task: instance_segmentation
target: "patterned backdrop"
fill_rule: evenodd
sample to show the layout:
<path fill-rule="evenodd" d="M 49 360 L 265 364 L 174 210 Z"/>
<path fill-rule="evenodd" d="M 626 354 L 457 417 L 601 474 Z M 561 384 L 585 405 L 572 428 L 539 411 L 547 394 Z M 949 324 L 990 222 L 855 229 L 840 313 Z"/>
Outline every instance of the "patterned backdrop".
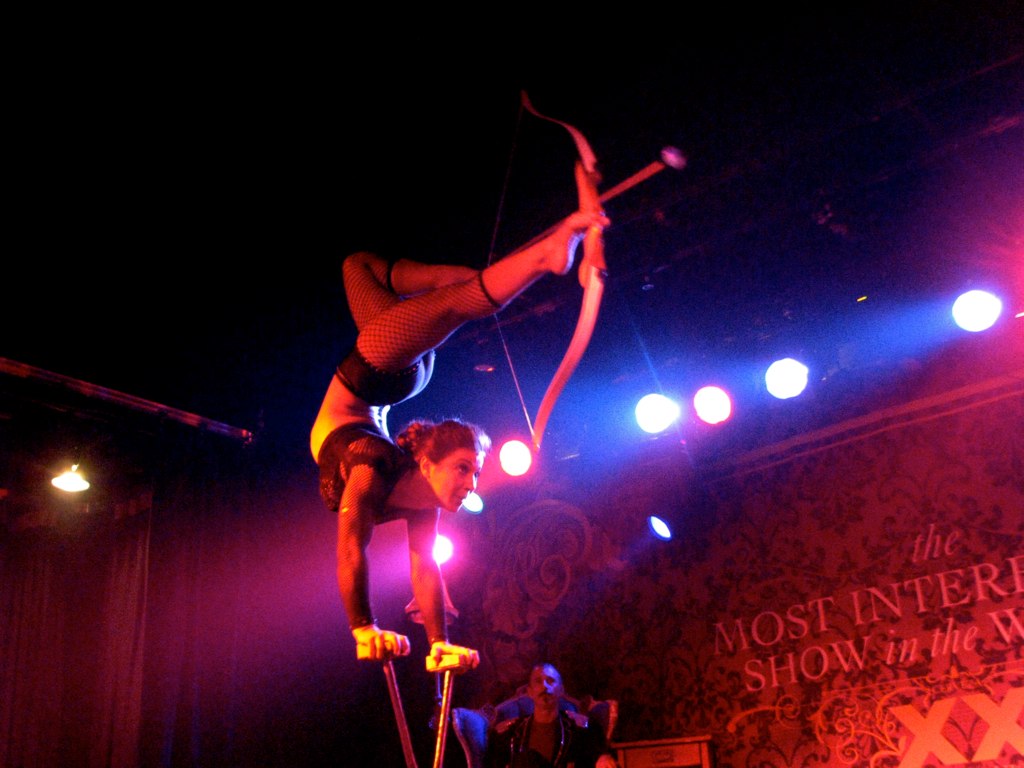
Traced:
<path fill-rule="evenodd" d="M 773 768 L 864 766 L 1020 765 L 1024 763 L 1024 390 L 1019 377 L 969 388 L 874 415 L 712 467 L 694 468 L 676 455 L 651 460 L 630 482 L 595 483 L 587 501 L 562 499 L 548 489 L 534 498 L 516 499 L 512 508 L 474 518 L 467 533 L 478 553 L 474 566 L 449 576 L 461 614 L 457 637 L 479 646 L 485 661 L 466 693 L 476 705 L 496 701 L 515 690 L 535 660 L 546 657 L 561 667 L 571 693 L 619 700 L 616 740 L 628 741 L 711 734 L 718 766 Z M 680 534 L 665 544 L 642 535 L 640 521 L 652 510 L 669 510 Z"/>

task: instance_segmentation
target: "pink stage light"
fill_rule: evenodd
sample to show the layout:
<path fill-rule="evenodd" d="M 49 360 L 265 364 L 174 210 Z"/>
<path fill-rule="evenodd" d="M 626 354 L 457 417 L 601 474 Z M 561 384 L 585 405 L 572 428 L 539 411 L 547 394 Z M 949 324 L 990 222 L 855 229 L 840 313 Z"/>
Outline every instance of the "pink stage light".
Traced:
<path fill-rule="evenodd" d="M 707 424 L 718 424 L 724 422 L 731 416 L 732 406 L 730 397 L 724 390 L 716 386 L 706 386 L 697 391 L 693 399 L 694 408 L 699 418 Z"/>
<path fill-rule="evenodd" d="M 526 473 L 532 464 L 532 453 L 529 447 L 523 442 L 519 440 L 509 440 L 503 444 L 499 452 L 499 461 L 504 472 L 511 476 L 517 477 Z"/>

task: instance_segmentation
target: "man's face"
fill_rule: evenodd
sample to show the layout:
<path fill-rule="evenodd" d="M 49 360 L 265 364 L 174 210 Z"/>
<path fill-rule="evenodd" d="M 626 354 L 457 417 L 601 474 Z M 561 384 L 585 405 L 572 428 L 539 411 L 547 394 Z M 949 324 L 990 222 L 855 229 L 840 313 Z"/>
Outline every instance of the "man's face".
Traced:
<path fill-rule="evenodd" d="M 528 686 L 528 693 L 534 703 L 535 713 L 549 716 L 557 713 L 558 702 L 564 691 L 560 674 L 552 665 L 545 665 L 532 670 Z"/>

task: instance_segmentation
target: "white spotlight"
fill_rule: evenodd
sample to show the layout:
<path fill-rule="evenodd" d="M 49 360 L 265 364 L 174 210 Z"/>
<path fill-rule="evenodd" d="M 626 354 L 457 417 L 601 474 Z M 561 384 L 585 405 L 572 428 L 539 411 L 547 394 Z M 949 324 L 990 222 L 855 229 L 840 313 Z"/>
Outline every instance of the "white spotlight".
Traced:
<path fill-rule="evenodd" d="M 452 557 L 454 548 L 452 541 L 444 535 L 438 534 L 436 537 L 432 552 L 434 560 L 438 565 L 442 565 Z"/>
<path fill-rule="evenodd" d="M 790 358 L 785 358 L 776 361 L 769 366 L 765 375 L 765 381 L 768 392 L 778 399 L 786 399 L 794 397 L 802 393 L 808 384 L 808 368 L 797 360 Z"/>
<path fill-rule="evenodd" d="M 648 517 L 648 526 L 654 536 L 664 541 L 672 540 L 672 533 L 670 527 L 662 518 L 653 515 Z"/>
<path fill-rule="evenodd" d="M 648 433 L 654 434 L 662 432 L 678 419 L 680 412 L 680 406 L 670 399 L 660 394 L 648 394 L 639 400 L 635 409 L 636 420 L 641 429 Z"/>
<path fill-rule="evenodd" d="M 484 506 L 483 499 L 474 491 L 470 491 L 469 493 L 463 501 L 461 505 L 464 510 L 472 514 L 478 514 L 482 511 Z"/>
<path fill-rule="evenodd" d="M 999 298 L 992 294 L 981 290 L 971 290 L 958 297 L 952 307 L 952 315 L 958 326 L 967 331 L 978 332 L 989 328 L 997 321 L 1002 309 L 1002 304 Z"/>

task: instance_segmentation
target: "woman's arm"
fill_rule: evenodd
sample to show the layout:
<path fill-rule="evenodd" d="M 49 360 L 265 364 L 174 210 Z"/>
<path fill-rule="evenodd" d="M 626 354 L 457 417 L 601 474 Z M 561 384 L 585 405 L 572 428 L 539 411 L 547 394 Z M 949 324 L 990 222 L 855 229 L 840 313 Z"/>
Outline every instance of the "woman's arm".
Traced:
<path fill-rule="evenodd" d="M 457 666 L 469 669 L 479 666 L 479 653 L 474 649 L 448 644 L 447 623 L 444 606 L 444 588 L 440 569 L 433 557 L 433 548 L 437 533 L 437 523 L 440 512 L 437 508 L 429 511 L 425 510 L 409 515 L 407 519 L 410 554 L 410 563 L 413 592 L 420 609 L 431 648 L 427 663 L 428 671 L 439 671 L 438 666 L 449 667 Z"/>
<path fill-rule="evenodd" d="M 433 548 L 437 533 L 437 524 L 440 511 L 435 508 L 412 513 L 407 516 L 407 522 L 410 557 L 410 571 L 413 593 L 422 614 L 429 642 L 448 642 L 447 629 L 443 598 L 442 579 L 440 568 L 433 558 Z"/>
<path fill-rule="evenodd" d="M 357 647 L 357 659 L 385 660 L 393 656 L 407 655 L 410 650 L 409 638 L 396 632 L 378 629 L 375 622 L 369 598 L 369 568 L 366 553 L 374 525 L 374 510 L 383 502 L 382 483 L 375 470 L 367 464 L 359 464 L 351 468 L 338 510 L 337 575 L 341 595 Z"/>

